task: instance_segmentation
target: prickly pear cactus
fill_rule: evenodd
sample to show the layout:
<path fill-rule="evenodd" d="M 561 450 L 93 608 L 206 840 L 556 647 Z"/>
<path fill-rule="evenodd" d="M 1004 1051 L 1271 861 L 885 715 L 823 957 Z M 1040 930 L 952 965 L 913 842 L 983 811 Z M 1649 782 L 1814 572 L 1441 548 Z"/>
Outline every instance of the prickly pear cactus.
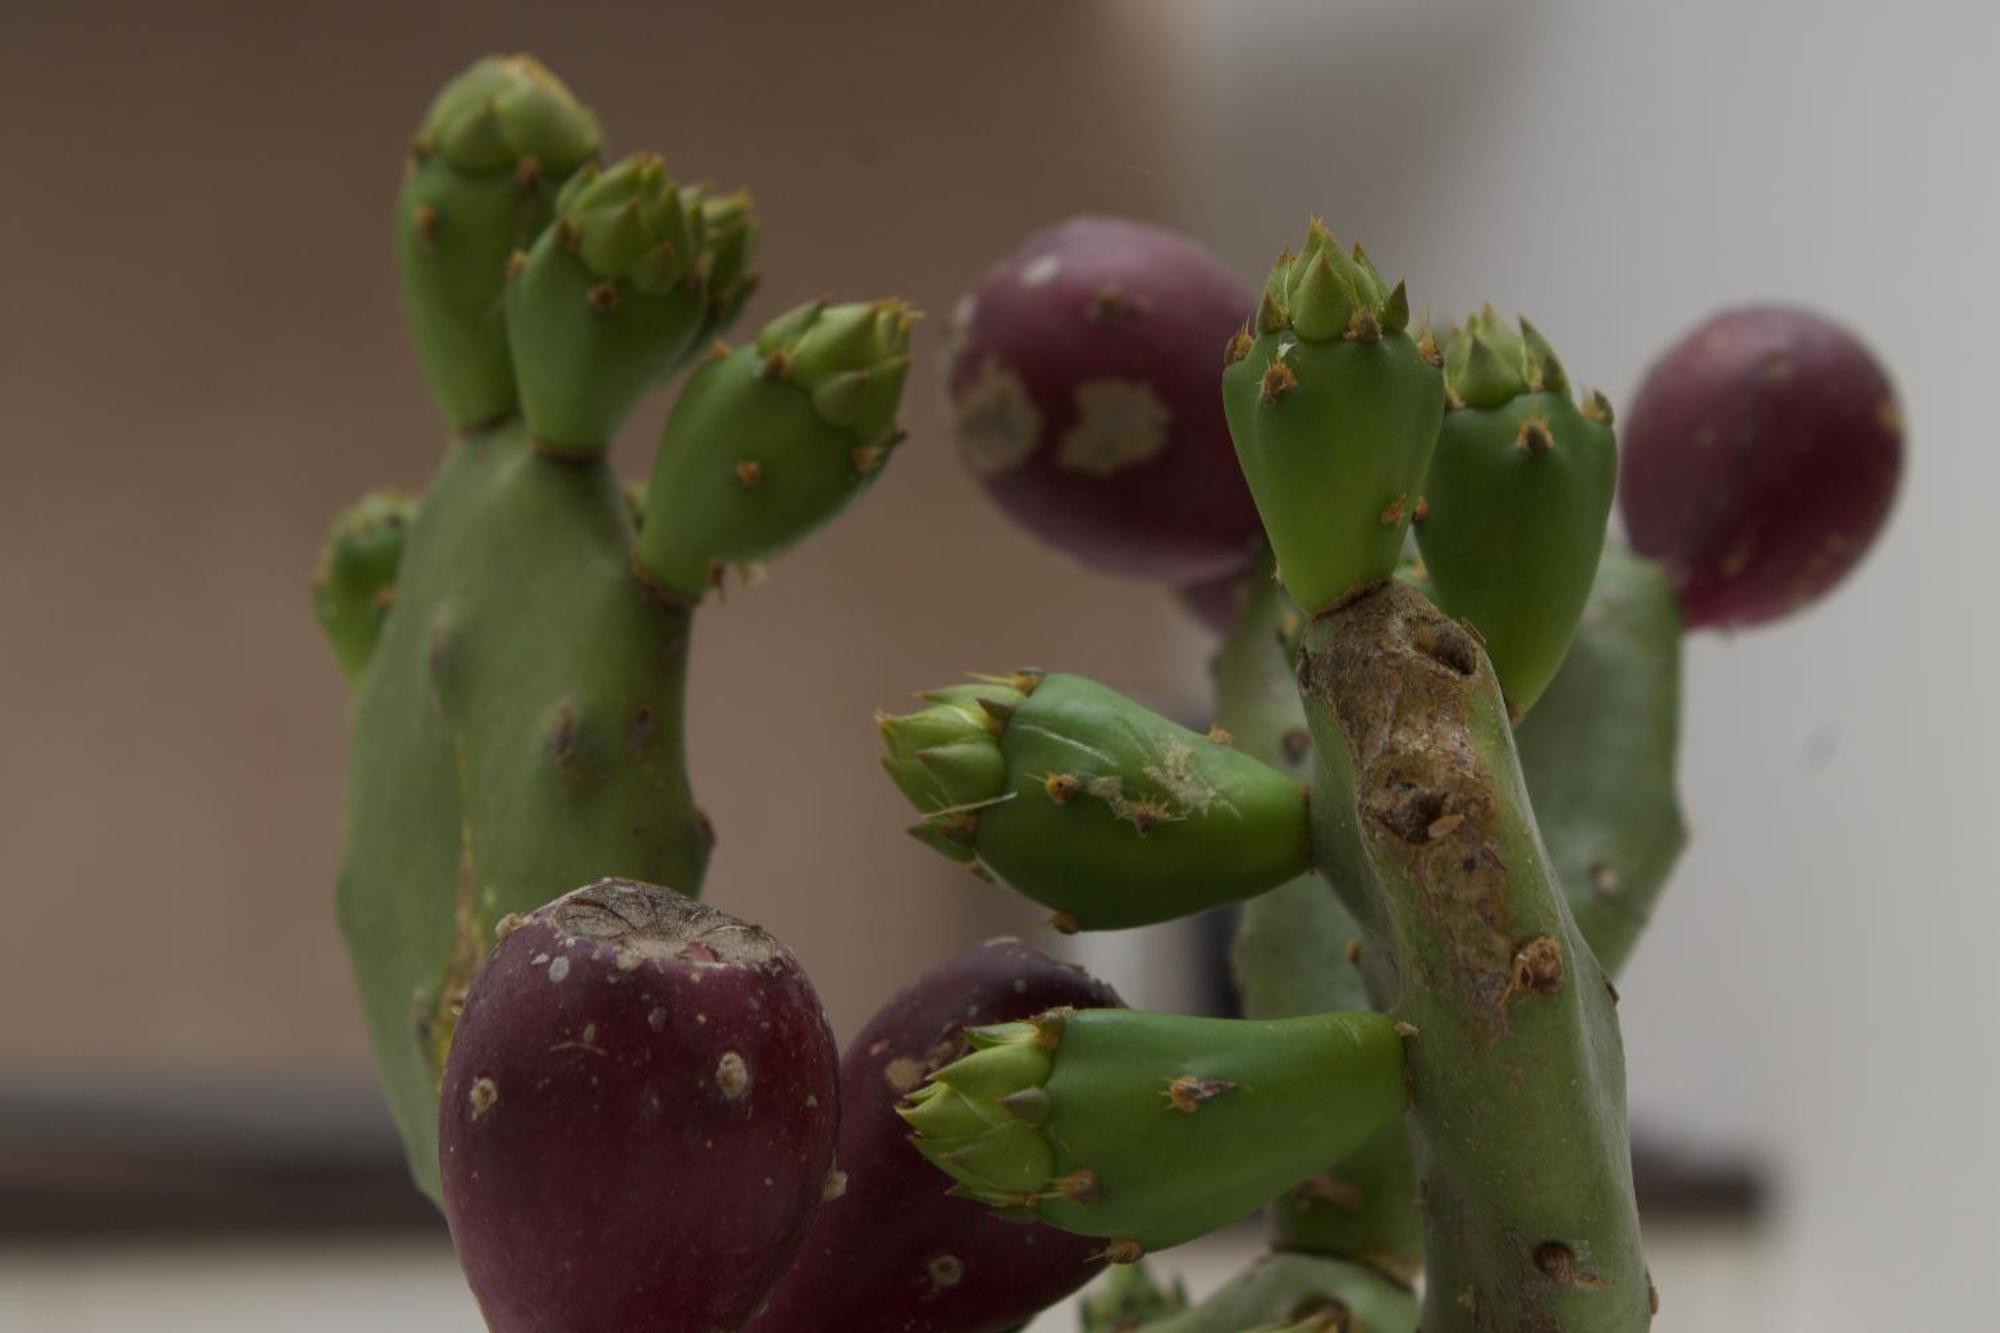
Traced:
<path fill-rule="evenodd" d="M 891 443 L 911 312 L 893 301 L 791 314 L 737 353 L 714 343 L 754 287 L 755 222 L 745 197 L 675 183 L 660 158 L 642 152 L 601 170 L 596 119 L 545 68 L 522 56 L 481 60 L 440 92 L 414 143 L 394 222 L 398 271 L 418 357 L 453 434 L 421 500 L 369 499 L 336 524 L 315 602 L 352 689 L 346 843 L 337 903 L 379 1069 L 418 1184 L 437 1195 L 437 1085 L 467 986 L 504 915 L 536 909 L 560 888 L 620 876 L 698 894 L 713 834 L 695 805 L 685 764 L 683 689 L 693 613 L 727 562 L 769 554 L 800 539 L 874 479 Z M 611 438 L 640 395 L 698 356 L 707 358 L 682 395 L 661 454 L 643 542 L 605 453 Z M 744 478 L 762 449 L 801 454 L 817 444 L 832 450 L 828 466 L 769 469 L 761 487 Z M 680 497 L 706 486 L 738 497 L 726 513 L 697 517 Z"/>

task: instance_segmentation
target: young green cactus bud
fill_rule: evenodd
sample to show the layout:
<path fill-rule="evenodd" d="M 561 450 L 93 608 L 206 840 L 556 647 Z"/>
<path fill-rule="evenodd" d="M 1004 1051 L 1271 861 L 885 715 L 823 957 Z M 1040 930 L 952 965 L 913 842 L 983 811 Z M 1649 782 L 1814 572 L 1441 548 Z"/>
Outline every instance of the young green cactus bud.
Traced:
<path fill-rule="evenodd" d="M 920 1151 L 956 1181 L 958 1192 L 1000 1208 L 1030 1212 L 1051 1225 L 1145 1250 L 1174 1246 L 1231 1223 L 1358 1145 L 1405 1107 L 1402 1042 L 1391 1019 L 1372 1013 L 1321 1015 L 1274 1021 L 1223 1020 L 1120 1010 L 1053 1011 L 1032 1020 L 971 1030 L 972 1053 L 934 1073 L 902 1108 Z"/>
<path fill-rule="evenodd" d="M 406 530 L 416 511 L 416 501 L 393 490 L 370 492 L 336 519 L 313 580 L 314 612 L 333 649 L 344 679 L 352 685 L 369 661 L 393 601 L 395 580 L 403 550 Z"/>
<path fill-rule="evenodd" d="M 927 818 L 910 832 L 955 859 L 976 864 L 1026 896 L 1055 910 L 1064 929 L 1116 929 L 1167 920 L 1257 895 L 1307 870 L 1305 789 L 1296 781 L 1218 740 L 1193 732 L 1084 677 L 1023 673 L 925 694 L 931 706 L 901 717 L 877 715 L 891 778 Z"/>
<path fill-rule="evenodd" d="M 1520 718 L 1534 704 L 1562 664 L 1595 577 L 1615 489 L 1617 450 L 1601 396 L 1582 409 L 1572 399 L 1566 373 L 1538 329 L 1522 319 L 1518 336 L 1486 306 L 1450 335 L 1444 364 L 1452 405 L 1444 420 L 1425 486 L 1425 517 L 1416 530 L 1433 600 L 1450 615 L 1471 621 L 1483 639 L 1513 716 Z"/>
<path fill-rule="evenodd" d="M 1184 1283 L 1177 1277 L 1168 1286 L 1161 1283 L 1143 1261 L 1115 1265 L 1084 1296 L 1079 1311 L 1080 1333 L 1133 1333 L 1157 1321 L 1186 1310 L 1189 1303 Z"/>
<path fill-rule="evenodd" d="M 1410 1289 L 1368 1263 L 1281 1250 L 1269 1254 L 1186 1311 L 1144 1326 L 1144 1333 L 1242 1333 L 1302 1319 L 1332 1318 L 1336 1333 L 1416 1333 L 1419 1309 Z"/>
<path fill-rule="evenodd" d="M 660 588 L 679 599 L 699 601 L 725 565 L 759 561 L 785 550 L 825 522 L 874 481 L 897 440 L 896 417 L 909 361 L 908 344 L 916 312 L 898 299 L 836 306 L 812 301 L 769 322 L 754 343 L 710 360 L 691 376 L 666 423 L 649 488 L 636 560 Z"/>
<path fill-rule="evenodd" d="M 705 241 L 707 311 L 695 345 L 706 345 L 730 327 L 761 280 L 753 265 L 760 232 L 749 192 L 741 190 L 714 196 L 697 187 L 683 189 L 683 196 L 698 202 Z"/>
<path fill-rule="evenodd" d="M 1390 291 L 1358 246 L 1348 255 L 1316 219 L 1298 256 L 1285 252 L 1271 271 L 1256 314 L 1228 350 L 1222 388 L 1230 430 L 1284 580 L 1295 601 L 1314 614 L 1391 576 L 1417 503 L 1446 399 L 1433 348 L 1410 336 L 1408 295 L 1400 282 Z"/>
<path fill-rule="evenodd" d="M 515 406 L 515 382 L 500 303 L 510 255 L 542 231 L 564 178 L 598 156 L 601 138 L 596 120 L 555 76 L 528 55 L 483 57 L 442 89 L 412 143 L 408 170 L 396 204 L 395 249 L 407 318 L 426 379 L 452 425 L 462 431 L 488 425 L 510 416 Z"/>
<path fill-rule="evenodd" d="M 675 186 L 658 156 L 640 152 L 603 172 L 587 167 L 572 178 L 557 200 L 557 218 L 514 268 L 506 292 L 507 323 L 524 413 L 531 435 L 544 451 L 575 455 L 599 454 L 639 396 L 691 352 L 708 310 L 702 280 L 704 212 Z"/>

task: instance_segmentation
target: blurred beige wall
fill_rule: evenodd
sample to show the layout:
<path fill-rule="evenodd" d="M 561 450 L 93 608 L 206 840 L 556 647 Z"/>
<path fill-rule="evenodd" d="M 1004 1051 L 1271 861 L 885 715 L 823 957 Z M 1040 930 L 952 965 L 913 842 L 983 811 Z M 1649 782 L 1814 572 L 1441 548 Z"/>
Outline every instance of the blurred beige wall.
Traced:
<path fill-rule="evenodd" d="M 363 1045 L 330 912 L 343 786 L 343 691 L 307 612 L 306 583 L 330 514 L 372 484 L 422 485 L 443 438 L 405 346 L 389 260 L 388 214 L 404 144 L 436 83 L 486 49 L 533 49 L 557 68 L 604 117 L 614 152 L 657 146 L 677 173 L 752 184 L 766 221 L 766 288 L 749 322 L 815 292 L 907 295 L 929 311 L 907 419 L 913 437 L 881 484 L 839 524 L 776 566 L 769 584 L 702 613 L 694 662 L 692 747 L 699 794 L 721 829 L 709 898 L 772 927 L 800 952 L 845 1032 L 899 981 L 956 944 L 1029 919 L 1009 902 L 899 834 L 908 817 L 876 769 L 870 710 L 965 669 L 1059 661 L 1155 695 L 1187 686 L 1187 632 L 1160 593 L 1092 577 L 1016 535 L 957 469 L 933 387 L 943 318 L 958 291 L 1030 228 L 1076 210 L 1159 216 L 1172 197 L 1170 26 L 1146 3 L 656 5 L 617 14 L 523 4 L 174 5 L 128 2 L 9 13 L 0 54 L 0 138 L 11 183 L 1 215 L 0 398 L 6 424 L 0 502 L 0 889 L 10 946 L 0 973 L 0 1061 L 13 1079 L 53 1071 L 363 1068 Z M 651 402 L 619 443 L 626 472 L 642 472 L 665 404 Z"/>

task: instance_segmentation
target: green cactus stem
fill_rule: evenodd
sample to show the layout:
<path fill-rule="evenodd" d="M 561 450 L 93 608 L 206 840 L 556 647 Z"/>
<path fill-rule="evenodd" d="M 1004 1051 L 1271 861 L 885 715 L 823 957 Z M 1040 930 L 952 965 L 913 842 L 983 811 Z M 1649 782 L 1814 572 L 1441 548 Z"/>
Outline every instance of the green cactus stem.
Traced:
<path fill-rule="evenodd" d="M 1615 490 L 1616 454 L 1608 405 L 1596 394 L 1579 409 L 1561 363 L 1533 325 L 1522 319 L 1518 336 L 1487 307 L 1451 333 L 1444 355 L 1450 401 L 1424 487 L 1425 501 L 1417 532 L 1434 601 L 1450 615 L 1471 621 L 1481 637 L 1515 718 L 1527 713 L 1553 678 L 1568 649 L 1595 575 Z"/>
<path fill-rule="evenodd" d="M 887 299 L 831 307 L 817 300 L 773 319 L 750 345 L 712 356 L 690 377 L 665 426 L 644 505 L 649 517 L 636 554 L 646 573 L 671 595 L 698 602 L 726 565 L 758 562 L 782 551 L 825 522 L 873 483 L 898 439 L 896 414 L 909 361 L 908 344 L 916 312 L 899 300 Z"/>
<path fill-rule="evenodd" d="M 1308 873 L 1244 903 L 1232 952 L 1232 968 L 1244 1016 L 1260 1020 L 1363 1009 L 1370 1005 L 1359 967 L 1360 928 L 1339 897 L 1318 874 Z M 1422 1238 L 1415 1174 L 1403 1125 L 1387 1124 L 1359 1148 L 1271 1202 L 1268 1218 L 1272 1248 L 1353 1260 L 1407 1284 L 1421 1268 Z M 1213 663 L 1217 720 L 1245 753 L 1265 760 L 1292 777 L 1303 778 L 1311 768 L 1312 747 L 1296 685 L 1292 650 L 1302 626 L 1282 589 L 1267 574 L 1269 561 L 1250 585 L 1241 616 Z"/>
<path fill-rule="evenodd" d="M 659 158 L 641 152 L 602 172 L 588 165 L 573 175 L 557 200 L 555 221 L 527 251 L 512 262 L 506 290 L 507 327 L 523 408 L 534 441 L 546 451 L 566 455 L 599 453 L 640 395 L 691 356 L 711 311 L 704 285 L 704 214 L 699 198 L 691 199 L 675 186 Z"/>
<path fill-rule="evenodd" d="M 1313 824 L 1320 866 L 1363 927 L 1363 970 L 1376 1003 L 1406 1031 L 1413 1100 L 1409 1123 L 1425 1202 L 1425 1333 L 1517 1328 L 1624 1333 L 1649 1327 L 1651 1300 L 1633 1200 L 1625 1117 L 1622 1049 L 1608 980 L 1574 922 L 1544 854 L 1514 755 L 1511 728 L 1496 680 L 1474 636 L 1405 585 L 1395 581 L 1308 625 L 1298 674 L 1316 753 Z"/>
<path fill-rule="evenodd" d="M 1106 1238 L 1123 1253 L 1174 1246 L 1234 1221 L 1367 1138 L 1404 1107 L 1402 1041 L 1390 1019 L 1374 1013 L 1323 1015 L 1269 1022 L 1199 1018 L 1109 1009 L 1050 1012 L 1031 1022 L 972 1029 L 972 1054 L 933 1073 L 902 1109 L 921 1152 L 958 1182 L 958 1192 L 1003 1209 L 1021 1209 L 1061 1229 Z"/>
<path fill-rule="evenodd" d="M 313 610 L 333 649 L 344 679 L 352 685 L 370 659 L 393 601 L 395 578 L 402 556 L 407 528 L 416 513 L 416 502 L 391 488 L 369 493 L 336 519 L 313 579 Z"/>
<path fill-rule="evenodd" d="M 1359 247 L 1346 254 L 1316 220 L 1299 255 L 1281 255 L 1268 280 L 1257 314 L 1227 349 L 1222 391 L 1231 434 L 1286 585 L 1301 608 L 1316 613 L 1391 576 L 1421 492 L 1446 401 L 1436 348 L 1410 336 L 1407 294 L 1400 283 L 1390 292 Z"/>
<path fill-rule="evenodd" d="M 565 179 L 599 155 L 601 138 L 596 120 L 555 76 L 528 55 L 484 57 L 443 88 L 413 140 L 395 211 L 395 254 L 407 319 L 425 377 L 452 427 L 464 431 L 494 424 L 514 414 L 517 394 L 501 299 L 511 254 L 543 232 Z"/>
<path fill-rule="evenodd" d="M 1186 1311 L 1144 1326 L 1144 1333 L 1236 1333 L 1302 1319 L 1330 1316 L 1338 1333 L 1414 1333 L 1417 1326 L 1417 1300 L 1405 1286 L 1390 1280 L 1369 1267 L 1337 1259 L 1298 1253 L 1273 1253 Z"/>
<path fill-rule="evenodd" d="M 1533 806 L 1573 916 L 1603 967 L 1614 979 L 1625 966 L 1688 837 L 1675 786 L 1680 676 L 1681 615 L 1672 581 L 1662 568 L 1614 543 L 1608 546 L 1568 657 L 1533 712 L 1516 727 L 1515 742 Z"/>
<path fill-rule="evenodd" d="M 1302 784 L 1217 739 L 1185 729 L 1095 682 L 1076 676 L 1025 673 L 927 694 L 931 707 L 902 717 L 878 716 L 891 777 L 926 817 L 912 834 L 1056 911 L 1065 929 L 1114 929 L 1168 920 L 1267 891 L 1310 867 Z"/>

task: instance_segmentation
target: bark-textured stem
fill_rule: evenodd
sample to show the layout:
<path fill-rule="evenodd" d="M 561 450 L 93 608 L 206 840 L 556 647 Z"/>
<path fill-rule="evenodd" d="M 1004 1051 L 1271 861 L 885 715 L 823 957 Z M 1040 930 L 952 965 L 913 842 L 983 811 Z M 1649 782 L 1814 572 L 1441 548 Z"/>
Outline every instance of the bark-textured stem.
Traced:
<path fill-rule="evenodd" d="M 1298 665 L 1300 691 L 1315 744 L 1313 834 L 1318 865 L 1363 928 L 1363 972 L 1376 1005 L 1405 1024 L 1412 1099 L 1408 1122 L 1425 1205 L 1425 1333 L 1626 1333 L 1649 1327 L 1652 1301 L 1632 1194 L 1622 1051 L 1610 986 L 1569 912 L 1534 823 L 1499 688 L 1476 638 L 1413 590 L 1391 582 L 1309 624 Z"/>
<path fill-rule="evenodd" d="M 1244 904 L 1231 957 L 1242 1009 L 1250 1018 L 1277 1018 L 1372 1008 L 1351 948 L 1361 936 L 1352 914 L 1318 874 L 1313 872 Z M 1274 1249 L 1355 1261 L 1407 1284 L 1422 1266 L 1421 1223 L 1416 1204 L 1416 1181 L 1403 1124 L 1386 1126 L 1361 1148 L 1303 1185 L 1273 1200 L 1268 1214 Z M 1312 749 L 1294 676 L 1292 648 L 1299 625 L 1267 566 L 1254 573 L 1242 613 L 1215 660 L 1216 720 L 1241 750 L 1303 780 L 1309 773 Z"/>

